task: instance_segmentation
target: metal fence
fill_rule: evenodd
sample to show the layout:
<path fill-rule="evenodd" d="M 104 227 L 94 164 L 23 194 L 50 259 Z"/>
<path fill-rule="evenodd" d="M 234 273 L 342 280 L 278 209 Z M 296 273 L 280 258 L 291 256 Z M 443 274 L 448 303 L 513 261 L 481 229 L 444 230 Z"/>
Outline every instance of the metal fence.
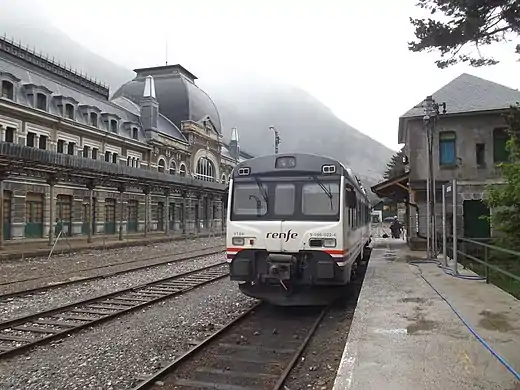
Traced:
<path fill-rule="evenodd" d="M 457 222 L 460 216 L 456 213 L 457 201 L 457 183 L 455 179 L 452 184 L 443 186 L 442 230 L 437 232 L 438 253 L 442 253 L 443 267 L 450 270 L 455 276 L 462 276 L 459 271 L 459 265 L 475 273 L 488 283 L 492 283 L 516 297 L 520 299 L 520 253 L 493 244 L 493 238 L 473 238 L 461 237 L 457 235 L 458 230 Z M 447 211 L 447 197 L 452 196 L 453 215 L 455 216 L 451 221 L 447 221 L 446 217 Z M 448 223 L 452 224 L 451 229 L 448 229 Z"/>

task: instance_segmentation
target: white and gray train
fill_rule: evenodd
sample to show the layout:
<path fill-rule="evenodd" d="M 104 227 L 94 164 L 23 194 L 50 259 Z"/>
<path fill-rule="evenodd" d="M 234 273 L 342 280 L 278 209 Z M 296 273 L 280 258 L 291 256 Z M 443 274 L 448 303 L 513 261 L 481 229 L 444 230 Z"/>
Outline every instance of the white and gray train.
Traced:
<path fill-rule="evenodd" d="M 227 218 L 227 254 L 231 280 L 239 282 L 239 288 L 244 294 L 278 305 L 325 305 L 344 291 L 361 259 L 367 260 L 370 255 L 370 225 L 371 221 L 370 204 L 365 190 L 350 170 L 334 159 L 310 154 L 280 154 L 254 158 L 241 163 L 234 168 L 229 187 Z"/>

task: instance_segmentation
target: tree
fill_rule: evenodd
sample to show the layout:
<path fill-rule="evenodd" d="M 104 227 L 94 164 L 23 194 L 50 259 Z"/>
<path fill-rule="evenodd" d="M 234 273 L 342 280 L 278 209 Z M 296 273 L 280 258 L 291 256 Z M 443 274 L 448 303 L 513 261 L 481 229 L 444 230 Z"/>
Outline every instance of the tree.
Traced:
<path fill-rule="evenodd" d="M 384 173 L 383 178 L 386 180 L 405 174 L 405 165 L 404 161 L 405 155 L 403 147 L 401 150 L 393 155 L 387 165 L 386 171 Z"/>
<path fill-rule="evenodd" d="M 509 41 L 513 37 L 517 37 L 520 33 L 520 0 L 419 0 L 417 6 L 430 12 L 430 15 L 440 15 L 441 21 L 430 18 L 424 19 L 409 18 L 415 29 L 415 34 L 417 41 L 409 42 L 409 50 L 416 52 L 439 50 L 442 59 L 436 61 L 437 67 L 442 68 L 461 62 L 467 62 L 472 66 L 494 65 L 500 62 L 492 58 L 486 58 L 480 54 L 479 47 L 492 44 L 492 43 Z M 477 50 L 477 55 L 473 56 L 462 52 L 463 48 L 469 45 L 473 44 Z M 516 52 L 520 54 L 520 45 L 516 45 Z"/>
<path fill-rule="evenodd" d="M 489 186 L 486 190 L 485 203 L 494 210 L 490 219 L 494 229 L 497 229 L 501 234 L 499 238 L 502 246 L 514 250 L 520 250 L 520 107 L 517 103 L 509 112 L 506 116 L 510 138 L 507 143 L 507 147 L 509 151 L 509 162 L 500 164 L 501 173 L 505 183 L 500 185 L 495 185 Z"/>

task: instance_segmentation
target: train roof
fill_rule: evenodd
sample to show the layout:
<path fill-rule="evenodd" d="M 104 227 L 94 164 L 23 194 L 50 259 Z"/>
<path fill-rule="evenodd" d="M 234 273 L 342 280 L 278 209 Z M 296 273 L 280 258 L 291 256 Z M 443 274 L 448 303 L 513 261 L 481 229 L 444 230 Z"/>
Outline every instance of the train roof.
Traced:
<path fill-rule="evenodd" d="M 333 165 L 337 168 L 331 176 L 343 176 L 360 192 L 368 199 L 367 193 L 357 176 L 355 176 L 351 169 L 346 167 L 338 160 L 328 157 L 315 154 L 297 153 L 284 153 L 282 154 L 273 154 L 251 158 L 236 165 L 232 173 L 232 178 L 243 177 L 238 174 L 240 168 L 249 168 L 251 175 L 257 175 L 261 174 L 266 175 L 273 174 L 274 172 L 300 174 L 311 174 L 322 175 L 324 165 Z M 285 158 L 294 158 L 296 165 L 289 167 L 276 167 L 276 163 L 278 159 L 283 159 Z"/>

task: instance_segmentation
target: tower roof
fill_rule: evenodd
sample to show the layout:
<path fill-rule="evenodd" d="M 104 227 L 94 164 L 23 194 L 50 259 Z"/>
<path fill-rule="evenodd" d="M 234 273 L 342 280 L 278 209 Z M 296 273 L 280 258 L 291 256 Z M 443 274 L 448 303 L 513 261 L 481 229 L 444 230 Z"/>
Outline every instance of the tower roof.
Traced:
<path fill-rule="evenodd" d="M 199 122 L 209 117 L 217 132 L 221 135 L 221 123 L 219 114 L 216 106 L 210 97 L 201 89 L 196 85 L 194 81 L 196 77 L 180 65 L 170 65 L 151 68 L 136 69 L 137 75 L 133 80 L 125 84 L 115 92 L 114 97 L 124 96 L 138 104 L 143 96 L 143 92 L 146 88 L 146 80 L 149 76 L 153 77 L 156 95 L 159 105 L 159 111 L 175 124 L 177 127 L 181 128 L 181 122 L 188 120 Z"/>
<path fill-rule="evenodd" d="M 150 97 L 154 99 L 156 98 L 155 85 L 154 78 L 150 75 L 148 75 L 145 80 L 145 85 L 143 95 L 144 98 Z"/>

